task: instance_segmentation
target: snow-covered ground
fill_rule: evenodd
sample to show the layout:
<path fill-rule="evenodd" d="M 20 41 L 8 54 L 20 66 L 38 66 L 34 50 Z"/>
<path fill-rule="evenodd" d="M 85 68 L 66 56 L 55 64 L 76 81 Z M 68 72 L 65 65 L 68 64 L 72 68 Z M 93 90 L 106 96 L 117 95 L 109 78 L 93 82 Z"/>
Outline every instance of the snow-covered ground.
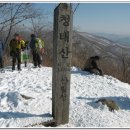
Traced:
<path fill-rule="evenodd" d="M 81 71 L 74 67 L 73 66 L 71 74 L 71 84 L 70 107 L 70 120 L 68 124 L 59 126 L 57 127 L 130 127 L 130 84 L 123 83 L 116 79 L 110 76 L 103 76 L 103 77 L 95 75 L 90 75 L 89 73 Z M 5 69 L 5 73 L 0 73 L 0 127 L 21 127 L 30 126 L 30 127 L 34 124 L 44 122 L 52 119 L 51 113 L 52 109 L 52 68 L 46 67 L 39 68 L 33 69 L 29 69 L 32 65 L 31 63 L 29 68 L 22 67 L 22 72 L 15 71 L 11 72 L 10 66 Z M 107 107 L 100 104 L 95 103 L 96 100 L 103 97 L 113 99 L 117 103 L 120 108 L 119 111 L 110 112 Z M 27 100 L 20 95 L 24 95 L 32 98 Z M 37 127 L 43 127 L 45 126 L 39 125 L 34 126 Z"/>

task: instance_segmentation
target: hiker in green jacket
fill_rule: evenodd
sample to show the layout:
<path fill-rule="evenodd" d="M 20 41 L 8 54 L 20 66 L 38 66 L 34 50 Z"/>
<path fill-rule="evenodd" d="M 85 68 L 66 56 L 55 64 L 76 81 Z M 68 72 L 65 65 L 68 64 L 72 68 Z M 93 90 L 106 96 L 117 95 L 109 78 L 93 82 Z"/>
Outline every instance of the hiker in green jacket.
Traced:
<path fill-rule="evenodd" d="M 25 41 L 24 46 L 24 51 L 22 51 L 22 55 L 21 58 L 22 62 L 24 62 L 26 68 L 27 66 L 27 61 L 29 61 L 29 41 Z"/>
<path fill-rule="evenodd" d="M 31 34 L 31 40 L 30 45 L 31 51 L 33 56 L 34 68 L 37 68 L 38 65 L 39 69 L 41 67 L 42 59 L 42 57 L 41 59 L 43 52 L 44 54 L 44 41 L 39 38 L 36 38 L 35 34 Z"/>
<path fill-rule="evenodd" d="M 15 34 L 13 39 L 11 40 L 9 45 L 10 47 L 10 56 L 12 56 L 12 70 L 13 72 L 15 70 L 15 66 L 16 60 L 18 61 L 17 66 L 18 70 L 21 71 L 21 51 L 24 47 L 24 41 L 20 39 L 20 35 L 19 34 Z"/>

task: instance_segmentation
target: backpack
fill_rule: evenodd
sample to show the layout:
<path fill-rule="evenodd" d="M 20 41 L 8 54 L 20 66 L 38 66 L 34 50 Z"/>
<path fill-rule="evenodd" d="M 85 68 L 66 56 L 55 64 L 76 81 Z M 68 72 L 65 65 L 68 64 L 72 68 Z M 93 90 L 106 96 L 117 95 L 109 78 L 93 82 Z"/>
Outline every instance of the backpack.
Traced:
<path fill-rule="evenodd" d="M 39 51 L 41 55 L 45 53 L 44 46 L 44 41 L 42 39 L 38 38 L 36 38 L 36 47 L 38 51 Z"/>

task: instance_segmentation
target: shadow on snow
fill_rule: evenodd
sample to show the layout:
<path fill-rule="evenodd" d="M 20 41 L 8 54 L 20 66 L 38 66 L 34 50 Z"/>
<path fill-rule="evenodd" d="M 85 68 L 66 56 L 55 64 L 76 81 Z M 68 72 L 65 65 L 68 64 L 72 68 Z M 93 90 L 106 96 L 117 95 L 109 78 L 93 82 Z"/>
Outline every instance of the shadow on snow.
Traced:
<path fill-rule="evenodd" d="M 83 71 L 81 70 L 75 71 L 71 70 L 71 74 L 78 74 L 88 76 L 93 75 L 87 71 Z"/>
<path fill-rule="evenodd" d="M 27 113 L 15 112 L 0 112 L 0 118 L 8 119 L 13 118 L 22 118 L 35 117 L 46 117 L 44 118 L 48 117 L 52 117 L 53 116 L 49 113 L 39 115 Z"/>
<path fill-rule="evenodd" d="M 93 108 L 97 108 L 97 103 L 94 102 L 97 101 L 99 99 L 103 98 L 107 99 L 111 99 L 111 100 L 115 101 L 120 108 L 120 109 L 125 110 L 130 110 L 130 98 L 121 96 L 117 97 L 113 97 L 109 96 L 111 97 L 105 97 L 95 98 L 91 98 L 81 97 L 77 97 L 77 99 L 83 100 L 87 100 L 91 101 L 87 103 L 89 105 L 93 107 Z"/>

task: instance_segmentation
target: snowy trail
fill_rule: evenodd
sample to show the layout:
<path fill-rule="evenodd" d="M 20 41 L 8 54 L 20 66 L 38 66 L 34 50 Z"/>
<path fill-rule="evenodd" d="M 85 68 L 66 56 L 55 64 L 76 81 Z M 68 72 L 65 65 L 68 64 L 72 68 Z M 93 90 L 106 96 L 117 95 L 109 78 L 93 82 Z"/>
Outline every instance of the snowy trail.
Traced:
<path fill-rule="evenodd" d="M 87 72 L 83 72 L 78 70 L 79 71 L 73 71 L 72 74 L 71 89 L 71 93 L 73 93 L 71 96 L 70 118 L 70 123 L 64 126 L 71 127 L 119 127 L 130 127 L 130 85 L 123 83 L 116 79 L 110 76 L 106 76 L 102 77 L 101 76 L 91 75 L 87 74 Z M 105 107 L 101 105 L 95 103 L 95 101 L 100 98 L 107 98 L 112 99 L 117 102 L 119 106 L 122 109 L 117 112 L 110 112 L 106 106 Z"/>
<path fill-rule="evenodd" d="M 20 73 L 16 71 L 14 72 L 9 72 L 3 73 L 1 77 L 3 76 L 3 79 L 0 84 L 0 126 L 3 127 L 22 127 L 30 125 L 28 124 L 33 124 L 43 122 L 47 120 L 51 120 L 52 118 L 50 114 L 51 114 L 51 87 L 51 71 L 50 71 L 45 67 L 41 69 L 31 69 L 31 71 L 28 71 L 28 69 L 23 69 Z M 22 98 L 20 94 L 31 97 L 33 98 L 28 100 Z"/>
<path fill-rule="evenodd" d="M 130 85 L 122 82 L 110 76 L 105 75 L 104 77 L 94 75 L 90 75 L 89 73 L 81 71 L 74 67 L 73 66 L 71 74 L 71 84 L 70 107 L 70 121 L 68 124 L 59 126 L 57 127 L 130 127 Z M 29 125 L 38 123 L 53 119 L 51 116 L 52 102 L 52 68 L 46 67 L 39 68 L 28 70 L 30 69 L 22 67 L 22 71 L 20 73 L 16 71 L 12 72 L 10 67 L 7 67 L 5 73 L 1 73 L 0 78 L 0 127 L 24 127 Z M 110 112 L 107 107 L 100 104 L 95 103 L 96 100 L 103 97 L 108 98 L 115 100 L 119 106 L 121 110 L 113 112 Z M 27 100 L 22 97 L 21 94 L 26 96 L 33 97 Z M 38 127 L 45 127 L 43 126 L 35 126 Z M 32 64 L 29 65 L 32 66 Z"/>

